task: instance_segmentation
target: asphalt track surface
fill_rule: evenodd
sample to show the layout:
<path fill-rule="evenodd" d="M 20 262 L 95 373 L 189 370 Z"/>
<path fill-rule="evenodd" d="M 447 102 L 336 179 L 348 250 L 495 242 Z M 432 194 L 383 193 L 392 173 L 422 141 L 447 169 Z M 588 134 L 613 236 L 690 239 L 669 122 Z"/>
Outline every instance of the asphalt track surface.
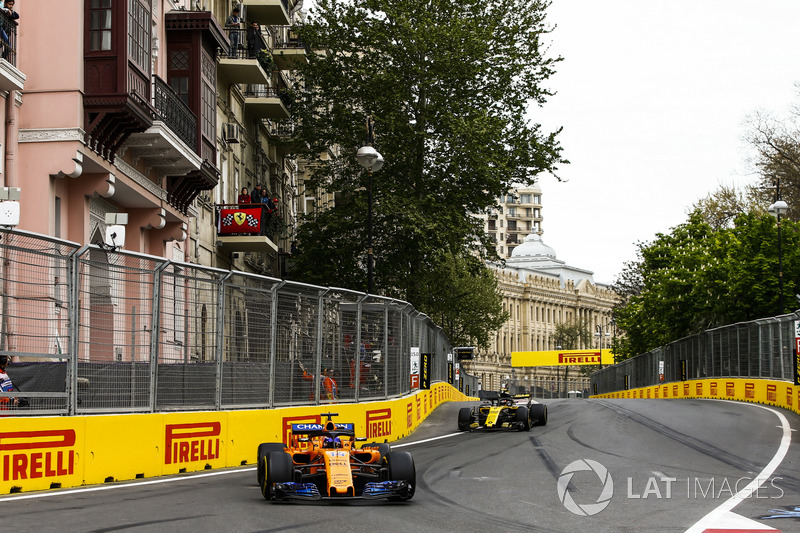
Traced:
<path fill-rule="evenodd" d="M 800 446 L 794 440 L 794 428 L 800 428 L 800 416 L 784 411 L 750 404 L 705 400 L 545 400 L 549 410 L 549 425 L 528 431 L 455 432 L 458 407 L 469 404 L 453 403 L 441 405 L 413 435 L 394 444 L 412 453 L 416 464 L 418 486 L 413 501 L 401 503 L 366 501 L 273 503 L 264 501 L 257 486 L 254 466 L 132 482 L 0 497 L 0 532 L 61 532 L 65 531 L 122 532 L 169 531 L 183 532 L 354 531 L 437 531 L 648 532 L 686 531 L 707 516 L 718 518 L 731 509 L 735 518 L 784 531 L 800 531 Z M 758 491 L 752 490 L 766 471 Z M 602 465 L 593 471 L 585 465 Z M 573 474 L 563 473 L 572 464 Z M 566 490 L 559 492 L 559 479 Z M 750 485 L 748 494 L 739 491 Z"/>

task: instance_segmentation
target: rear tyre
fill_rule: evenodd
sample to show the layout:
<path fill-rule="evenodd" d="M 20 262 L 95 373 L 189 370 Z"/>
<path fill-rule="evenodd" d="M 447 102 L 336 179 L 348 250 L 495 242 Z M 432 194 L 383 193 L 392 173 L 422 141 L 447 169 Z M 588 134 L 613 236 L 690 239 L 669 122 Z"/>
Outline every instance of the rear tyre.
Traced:
<path fill-rule="evenodd" d="M 257 453 L 257 475 L 258 485 L 260 486 L 264 483 L 265 467 L 266 464 L 264 458 L 267 453 L 275 451 L 276 452 L 280 451 L 281 452 L 285 451 L 286 446 L 282 443 L 263 443 L 258 446 Z"/>
<path fill-rule="evenodd" d="M 526 406 L 519 406 L 516 411 L 516 421 L 518 425 L 518 431 L 529 431 L 531 427 L 531 423 L 530 412 Z"/>
<path fill-rule="evenodd" d="M 289 482 L 293 481 L 293 463 L 291 454 L 282 451 L 274 451 L 266 454 L 263 459 L 265 467 L 265 473 L 264 480 L 261 485 L 262 496 L 267 500 L 273 499 L 274 495 L 272 488 L 274 483 Z"/>
<path fill-rule="evenodd" d="M 382 460 L 387 454 L 391 452 L 391 446 L 386 443 L 367 443 L 360 448 L 365 449 L 377 449 L 380 453 L 380 460 Z"/>
<path fill-rule="evenodd" d="M 545 426 L 547 423 L 548 414 L 547 416 L 547 406 L 543 404 L 531 404 L 531 417 L 533 421 L 533 426 Z"/>
<path fill-rule="evenodd" d="M 389 498 L 392 501 L 407 501 L 413 498 L 416 487 L 416 473 L 413 458 L 409 452 L 401 451 L 395 451 L 387 454 L 383 460 L 384 465 L 387 470 L 387 480 L 392 481 L 406 481 L 410 484 L 408 492 L 405 496 L 396 496 Z"/>
<path fill-rule="evenodd" d="M 459 409 L 458 420 L 458 427 L 459 431 L 469 431 L 472 421 L 472 409 L 467 407 Z"/>

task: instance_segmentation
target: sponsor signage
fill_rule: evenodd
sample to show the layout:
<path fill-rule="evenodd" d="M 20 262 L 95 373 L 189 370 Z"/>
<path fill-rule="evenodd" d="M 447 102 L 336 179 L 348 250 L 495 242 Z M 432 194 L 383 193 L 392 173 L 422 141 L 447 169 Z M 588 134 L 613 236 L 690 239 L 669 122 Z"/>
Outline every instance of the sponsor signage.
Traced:
<path fill-rule="evenodd" d="M 420 366 L 421 362 L 420 357 L 420 347 L 410 347 L 410 385 L 411 389 L 418 389 L 420 385 Z"/>
<path fill-rule="evenodd" d="M 794 365 L 794 385 L 800 385 L 800 321 L 794 321 L 795 336 Z"/>
<path fill-rule="evenodd" d="M 76 434 L 73 429 L 64 429 L 60 430 L 43 430 L 4 432 L 0 432 L 0 453 L 2 457 L 2 481 L 17 481 L 42 478 L 55 478 L 74 474 L 76 452 L 75 448 Z"/>
<path fill-rule="evenodd" d="M 317 423 L 301 423 L 299 424 L 292 424 L 291 428 L 293 433 L 299 433 L 321 431 L 325 429 L 325 424 Z M 354 431 L 354 424 L 350 423 L 335 423 L 335 430 L 346 431 Z"/>
<path fill-rule="evenodd" d="M 447 367 L 447 382 L 452 385 L 454 382 L 454 366 L 452 362 L 448 362 Z"/>
<path fill-rule="evenodd" d="M 583 365 L 609 365 L 614 364 L 614 358 L 612 350 L 608 349 L 600 350 L 556 350 L 542 351 L 512 352 L 512 367 L 562 366 Z"/>
<path fill-rule="evenodd" d="M 169 424 L 165 425 L 165 465 L 218 459 L 220 455 L 221 422 L 201 422 L 199 423 Z"/>
<path fill-rule="evenodd" d="M 457 347 L 453 349 L 458 360 L 472 360 L 474 356 L 475 347 Z"/>
<path fill-rule="evenodd" d="M 392 433 L 392 415 L 391 408 L 382 409 L 366 411 L 366 418 L 365 422 L 366 426 L 366 438 L 371 439 L 381 437 L 390 437 Z"/>
<path fill-rule="evenodd" d="M 429 390 L 431 381 L 430 379 L 432 355 L 430 353 L 426 353 L 421 355 L 421 368 L 420 389 Z"/>
<path fill-rule="evenodd" d="M 680 367 L 681 381 L 686 381 L 687 379 L 687 363 L 685 359 L 684 360 L 680 360 Z"/>

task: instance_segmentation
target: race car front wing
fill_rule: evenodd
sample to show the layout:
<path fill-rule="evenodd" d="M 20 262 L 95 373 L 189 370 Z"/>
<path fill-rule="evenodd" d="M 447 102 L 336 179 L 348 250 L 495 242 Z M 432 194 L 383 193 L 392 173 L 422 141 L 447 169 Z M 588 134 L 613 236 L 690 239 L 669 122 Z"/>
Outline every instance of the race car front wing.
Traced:
<path fill-rule="evenodd" d="M 275 483 L 273 487 L 274 499 L 277 500 L 300 499 L 305 500 L 318 500 L 323 498 L 316 484 L 310 483 L 282 482 L 284 483 Z M 402 497 L 406 497 L 411 489 L 411 484 L 406 480 L 396 481 L 370 482 L 365 484 L 361 497 L 365 499 L 381 499 L 395 496 Z"/>

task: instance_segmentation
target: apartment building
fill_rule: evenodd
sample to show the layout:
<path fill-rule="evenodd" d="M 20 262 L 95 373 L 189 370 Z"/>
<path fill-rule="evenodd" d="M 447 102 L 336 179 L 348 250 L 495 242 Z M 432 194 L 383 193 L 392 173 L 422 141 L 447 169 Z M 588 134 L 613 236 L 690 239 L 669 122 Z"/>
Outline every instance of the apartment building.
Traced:
<path fill-rule="evenodd" d="M 62 0 L 58 2 L 25 2 L 18 6 L 20 18 L 14 22 L 0 13 L 0 22 L 12 32 L 0 64 L 7 127 L 0 134 L 5 154 L 1 185 L 21 188 L 19 228 L 84 243 L 102 243 L 109 223 L 125 225 L 124 249 L 209 266 L 280 275 L 282 256 L 288 253 L 296 217 L 296 164 L 291 158 L 293 127 L 290 114 L 293 65 L 305 59 L 305 49 L 290 29 L 300 16 L 293 0 L 243 0 L 241 4 L 224 0 Z M 251 191 L 260 184 L 274 207 L 237 204 L 242 186 Z M 242 19 L 235 25 L 224 24 L 236 6 Z"/>
<path fill-rule="evenodd" d="M 498 199 L 498 205 L 485 214 L 477 215 L 484 221 L 484 228 L 487 233 L 496 243 L 496 249 L 499 256 L 504 259 L 510 258 L 514 249 L 522 243 L 524 238 L 529 234 L 541 231 L 542 218 L 541 214 L 542 204 L 542 192 L 538 184 L 528 188 L 516 188 Z"/>

